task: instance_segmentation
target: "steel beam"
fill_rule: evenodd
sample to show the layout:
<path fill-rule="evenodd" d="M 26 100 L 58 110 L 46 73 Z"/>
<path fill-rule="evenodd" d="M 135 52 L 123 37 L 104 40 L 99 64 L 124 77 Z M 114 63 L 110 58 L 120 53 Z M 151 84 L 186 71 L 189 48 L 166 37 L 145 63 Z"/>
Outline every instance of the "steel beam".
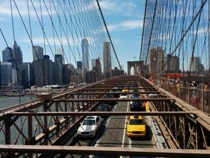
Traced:
<path fill-rule="evenodd" d="M 161 92 L 156 91 L 152 91 L 138 92 L 100 92 L 102 91 L 97 92 L 93 91 L 95 92 L 85 92 L 87 91 L 83 92 L 79 91 L 77 92 L 69 93 L 69 95 L 84 95 L 99 94 L 161 94 Z"/>
<path fill-rule="evenodd" d="M 122 111 L 114 112 L 105 112 L 91 111 L 88 111 L 84 112 L 14 112 L 10 114 L 13 115 L 19 116 L 17 115 L 26 116 L 31 116 L 29 115 L 36 116 L 62 116 L 60 115 L 67 116 L 80 116 L 78 115 L 87 116 L 92 115 L 109 116 L 125 116 L 134 115 L 151 116 L 182 116 L 180 115 L 185 116 L 189 114 L 194 114 L 194 112 L 168 112 L 170 111 L 162 112 L 145 112 L 141 111 L 129 112 Z"/>
<path fill-rule="evenodd" d="M 28 145 L 0 145 L 0 152 L 19 153 L 41 153 L 45 154 L 50 152 L 52 154 L 77 154 L 82 155 L 80 154 L 95 155 L 107 155 L 124 156 L 137 156 L 168 157 L 205 157 L 209 158 L 210 152 L 210 150 L 205 150 L 175 149 L 170 149 L 150 148 L 137 148 L 131 147 L 133 148 L 111 147 L 101 147 L 81 146 L 54 146 L 38 145 L 34 146 Z"/>
<path fill-rule="evenodd" d="M 52 102 L 100 102 L 107 101 L 105 102 L 117 101 L 174 101 L 175 103 L 175 100 L 170 98 L 124 98 L 120 99 L 116 98 L 96 98 L 92 99 L 86 98 L 88 99 L 51 99 Z"/>

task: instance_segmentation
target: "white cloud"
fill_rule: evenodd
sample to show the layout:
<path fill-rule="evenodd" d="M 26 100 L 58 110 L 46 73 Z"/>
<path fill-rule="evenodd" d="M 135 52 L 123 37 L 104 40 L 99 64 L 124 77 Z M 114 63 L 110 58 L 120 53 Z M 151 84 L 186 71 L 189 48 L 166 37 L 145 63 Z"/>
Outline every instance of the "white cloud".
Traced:
<path fill-rule="evenodd" d="M 136 29 L 139 29 L 143 27 L 143 21 L 141 20 L 130 20 L 126 21 L 123 21 L 117 24 L 115 24 L 107 25 L 107 27 L 109 32 L 118 31 L 124 31 Z M 106 31 L 105 27 L 99 27 L 98 29 L 94 31 L 94 34 L 105 33 L 106 33 Z"/>
<path fill-rule="evenodd" d="M 68 38 L 68 41 L 65 39 L 62 40 L 62 44 L 63 46 L 67 46 L 68 44 L 74 46 L 82 45 L 81 44 L 82 38 L 75 39 L 74 37 L 74 41 L 72 38 Z M 45 42 L 47 46 L 49 41 L 50 45 L 51 43 L 51 46 L 55 44 L 54 43 L 56 44 L 54 45 L 61 46 L 61 44 L 58 38 L 48 37 L 47 40 L 45 38 Z M 34 45 L 42 45 L 44 44 L 44 40 L 42 36 L 38 37 L 34 37 L 32 40 Z M 95 40 L 93 38 L 89 37 L 87 37 L 87 39 L 89 43 L 89 45 L 93 45 L 95 44 Z M 24 40 L 20 40 L 20 42 L 27 43 L 31 43 L 29 39 L 22 39 Z M 47 41 L 48 39 L 48 42 Z"/>
<path fill-rule="evenodd" d="M 10 2 L 7 0 L 1 0 L 0 7 L 0 15 L 11 15 L 11 7 L 12 5 L 12 14 L 15 16 L 19 16 L 18 9 L 21 15 L 22 16 L 28 16 L 27 0 L 16 1 L 12 1 L 12 2 L 10 7 Z M 39 16 L 41 14 L 40 7 L 40 3 L 37 1 L 28 1 L 29 10 L 30 12 L 30 16 L 36 16 L 34 9 L 34 7 L 36 11 Z M 42 15 L 44 16 L 48 16 L 48 13 L 44 3 L 41 2 L 42 11 Z M 46 6 L 49 7 L 49 5 L 46 1 Z M 55 14 L 54 10 L 52 13 L 53 14 Z M 55 5 L 57 5 L 56 2 Z"/>
<path fill-rule="evenodd" d="M 130 16 L 134 15 L 131 13 L 134 13 L 134 9 L 136 8 L 136 5 L 133 0 L 126 1 L 118 0 L 112 1 L 114 0 L 102 0 L 101 2 L 100 0 L 100 5 L 102 9 L 102 11 L 105 11 L 108 15 L 110 11 L 113 12 L 109 14 L 112 14 L 114 13 L 128 16 Z"/>
<path fill-rule="evenodd" d="M 206 33 L 210 32 L 210 29 L 208 32 L 208 28 L 206 26 L 205 28 L 201 28 L 197 30 L 199 31 L 194 31 L 193 34 L 195 35 L 196 34 L 201 35 L 205 35 Z"/>
<path fill-rule="evenodd" d="M 0 8 L 0 14 L 6 15 L 4 14 L 9 15 L 11 14 L 10 3 L 9 5 L 8 1 L 3 1 L 2 3 L 1 1 Z"/>
<path fill-rule="evenodd" d="M 127 20 L 129 21 L 124 21 L 117 24 L 112 25 L 108 25 L 108 30 L 111 31 L 118 31 L 125 30 L 140 29 L 143 25 L 143 21 L 139 20 Z"/>

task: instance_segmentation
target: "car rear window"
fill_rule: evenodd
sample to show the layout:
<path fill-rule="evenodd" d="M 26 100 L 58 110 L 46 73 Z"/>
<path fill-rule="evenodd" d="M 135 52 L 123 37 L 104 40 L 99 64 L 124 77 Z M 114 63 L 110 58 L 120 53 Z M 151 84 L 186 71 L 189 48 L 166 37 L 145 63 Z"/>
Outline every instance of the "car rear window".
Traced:
<path fill-rule="evenodd" d="M 145 123 L 141 120 L 139 119 L 131 119 L 129 122 L 130 125 L 140 125 Z"/>

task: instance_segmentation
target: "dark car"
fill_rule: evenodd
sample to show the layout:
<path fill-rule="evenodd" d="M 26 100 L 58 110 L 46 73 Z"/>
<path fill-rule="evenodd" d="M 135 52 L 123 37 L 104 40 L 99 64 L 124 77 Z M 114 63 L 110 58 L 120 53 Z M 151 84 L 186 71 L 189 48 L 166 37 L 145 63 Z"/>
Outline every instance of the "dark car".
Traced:
<path fill-rule="evenodd" d="M 139 88 L 133 88 L 133 92 L 139 92 L 138 89 Z"/>
<path fill-rule="evenodd" d="M 130 101 L 130 111 L 145 111 L 145 107 L 143 106 L 143 102 L 139 100 L 140 101 Z M 136 99 L 134 98 L 139 99 L 139 96 L 133 95 L 135 96 L 130 97 L 132 98 Z"/>
<path fill-rule="evenodd" d="M 101 112 L 111 111 L 112 109 L 112 108 L 109 104 L 103 103 L 101 103 L 97 106 L 96 111 Z M 101 116 L 102 118 L 106 118 L 108 116 Z"/>
<path fill-rule="evenodd" d="M 96 109 L 96 111 L 111 111 L 111 106 L 110 105 L 105 103 L 101 103 L 101 105 L 100 103 Z"/>
<path fill-rule="evenodd" d="M 117 103 L 117 101 L 108 101 L 104 103 L 111 105 L 116 105 Z M 113 99 L 116 97 L 114 95 L 110 94 L 109 94 L 104 98 L 108 98 Z"/>
<path fill-rule="evenodd" d="M 119 91 L 120 90 L 116 87 L 114 87 L 109 91 L 113 93 L 118 93 Z M 114 94 L 112 95 L 116 98 L 119 98 L 119 94 Z"/>
<path fill-rule="evenodd" d="M 141 95 L 136 93 L 131 96 L 134 97 L 135 99 L 135 97 L 139 98 L 140 96 Z"/>

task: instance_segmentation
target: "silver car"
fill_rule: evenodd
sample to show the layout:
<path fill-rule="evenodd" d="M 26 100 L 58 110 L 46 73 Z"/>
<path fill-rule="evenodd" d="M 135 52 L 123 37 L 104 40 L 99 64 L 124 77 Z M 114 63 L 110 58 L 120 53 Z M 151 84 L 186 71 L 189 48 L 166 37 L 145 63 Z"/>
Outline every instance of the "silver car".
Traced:
<path fill-rule="evenodd" d="M 80 137 L 95 137 L 97 132 L 98 131 L 100 127 L 102 122 L 102 118 L 99 116 L 87 116 L 82 122 L 80 126 L 77 131 L 77 136 Z"/>

